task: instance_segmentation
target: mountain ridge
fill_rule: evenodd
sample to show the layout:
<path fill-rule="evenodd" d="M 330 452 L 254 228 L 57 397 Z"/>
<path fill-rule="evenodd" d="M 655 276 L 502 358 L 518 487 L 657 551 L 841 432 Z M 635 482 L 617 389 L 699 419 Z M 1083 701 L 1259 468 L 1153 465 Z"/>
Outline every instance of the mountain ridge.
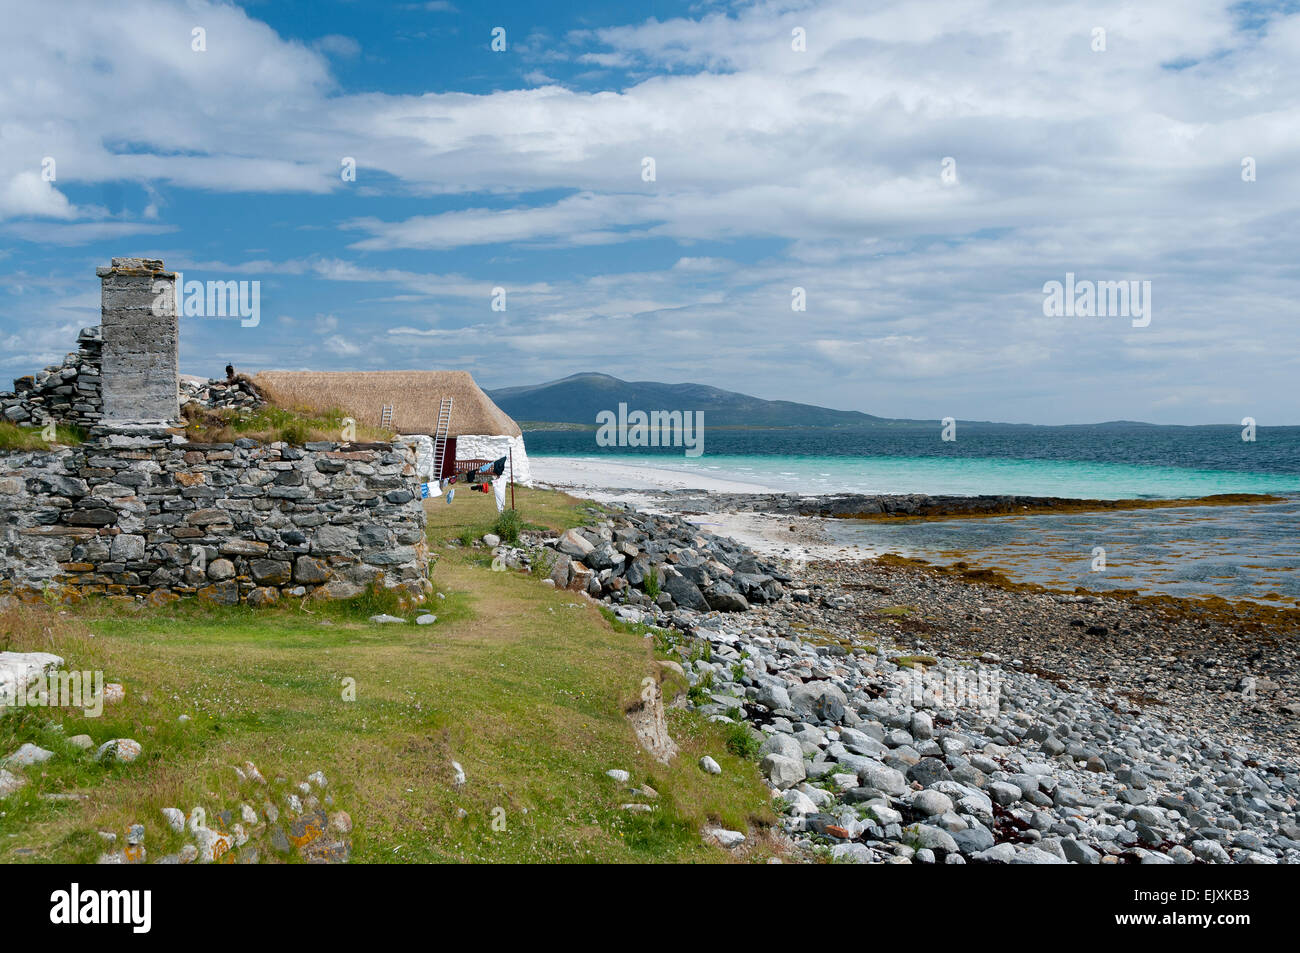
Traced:
<path fill-rule="evenodd" d="M 596 413 L 617 410 L 619 402 L 627 404 L 628 410 L 703 411 L 705 427 L 736 429 L 759 429 L 797 427 L 841 429 L 867 427 L 936 426 L 941 422 L 936 418 L 893 418 L 784 400 L 770 400 L 694 382 L 670 384 L 653 381 L 626 381 L 601 372 L 580 372 L 559 379 L 531 385 L 520 385 L 484 390 L 507 415 L 524 424 L 560 425 L 563 429 L 596 427 Z M 1045 427 L 1122 429 L 1139 428 L 1237 426 L 1231 423 L 1187 424 L 1161 424 L 1132 420 L 1119 420 L 1064 424 L 1033 424 L 957 418 L 960 426 L 1022 428 Z"/>
<path fill-rule="evenodd" d="M 672 384 L 650 381 L 625 381 L 607 374 L 588 372 L 534 385 L 526 385 L 487 390 L 488 396 L 506 413 L 518 421 L 594 425 L 598 411 L 616 411 L 619 403 L 627 403 L 629 410 L 703 411 L 705 426 L 724 427 L 849 427 L 890 423 L 887 419 L 856 411 L 846 411 L 789 401 L 773 401 L 694 382 Z"/>

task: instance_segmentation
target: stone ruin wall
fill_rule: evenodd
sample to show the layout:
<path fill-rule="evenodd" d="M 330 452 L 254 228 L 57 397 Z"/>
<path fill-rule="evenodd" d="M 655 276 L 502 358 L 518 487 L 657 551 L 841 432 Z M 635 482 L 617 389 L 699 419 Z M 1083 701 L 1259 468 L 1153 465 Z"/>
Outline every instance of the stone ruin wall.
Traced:
<path fill-rule="evenodd" d="M 418 599 L 428 590 L 424 510 L 413 488 L 414 454 L 404 446 L 311 443 L 302 448 L 244 440 L 229 445 L 174 442 L 171 436 L 105 435 L 76 448 L 0 454 L 0 592 L 32 596 L 50 587 L 57 594 L 145 597 L 154 604 L 189 594 L 221 605 L 266 605 L 287 597 L 347 598 L 375 585 L 400 588 Z"/>
<path fill-rule="evenodd" d="M 101 371 L 104 421 L 142 423 L 175 421 L 179 416 L 179 392 L 178 321 L 175 292 L 175 274 L 165 271 L 161 260 L 115 258 L 109 267 L 96 269 L 101 282 L 103 353 Z"/>
<path fill-rule="evenodd" d="M 51 419 L 60 424 L 68 424 L 87 429 L 99 423 L 102 418 L 101 373 L 101 327 L 82 328 L 78 337 L 78 351 L 69 353 L 61 364 L 47 367 L 39 374 L 20 377 L 14 380 L 12 391 L 0 391 L 0 419 L 23 425 L 38 426 Z"/>
<path fill-rule="evenodd" d="M 266 605 L 287 597 L 347 598 L 373 585 L 401 589 L 419 601 L 429 589 L 425 517 L 417 489 L 414 450 L 399 443 L 356 445 L 321 442 L 300 447 L 242 439 L 229 444 L 191 444 L 174 425 L 178 416 L 177 317 L 155 307 L 158 289 L 175 280 L 158 260 L 114 258 L 111 267 L 97 269 L 103 294 L 102 355 L 100 334 L 83 332 L 77 363 L 20 383 L 19 394 L 0 397 L 7 420 L 37 425 L 47 417 L 91 426 L 89 439 L 79 446 L 37 451 L 0 452 L 0 593 L 28 598 L 98 594 L 163 602 L 188 594 L 219 604 Z"/>

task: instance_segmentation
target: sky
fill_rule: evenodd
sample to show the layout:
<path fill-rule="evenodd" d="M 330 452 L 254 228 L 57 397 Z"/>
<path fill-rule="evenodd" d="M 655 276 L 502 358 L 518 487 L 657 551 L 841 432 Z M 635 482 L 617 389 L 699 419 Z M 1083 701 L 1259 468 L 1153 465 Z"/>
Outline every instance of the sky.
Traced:
<path fill-rule="evenodd" d="M 704 383 L 757 395 L 897 417 L 1075 423 L 1122 419 L 1167 423 L 1300 424 L 1300 3 L 799 0 L 795 2 L 249 2 L 0 2 L 0 380 L 34 372 L 74 349 L 77 329 L 99 322 L 98 266 L 120 256 L 158 257 L 188 280 L 259 282 L 259 321 L 195 315 L 181 319 L 181 371 L 220 377 L 228 360 L 240 369 L 465 369 L 487 389 L 598 371 L 633 380 Z M 1121 280 L 1151 288 L 1148 317 L 1045 313 L 1045 284 Z"/>

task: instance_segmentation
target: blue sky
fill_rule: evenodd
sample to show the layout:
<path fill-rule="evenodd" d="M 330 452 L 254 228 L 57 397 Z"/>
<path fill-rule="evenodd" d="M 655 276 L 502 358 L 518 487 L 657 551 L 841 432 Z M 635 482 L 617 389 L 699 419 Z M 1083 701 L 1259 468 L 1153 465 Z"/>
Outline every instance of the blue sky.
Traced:
<path fill-rule="evenodd" d="M 1299 423 L 1300 17 L 1295 4 L 974 2 L 424 3 L 69 1 L 48 8 L 4 2 L 0 82 L 0 377 L 30 373 L 72 349 L 77 328 L 98 322 L 96 266 L 123 254 L 159 257 L 191 279 L 260 281 L 262 319 L 255 328 L 215 317 L 183 320 L 182 370 L 208 376 L 224 368 L 468 368 L 485 387 L 537 382 L 591 369 L 633 379 L 687 381 L 890 416 L 1076 422 L 1124 418 L 1176 423 Z M 1043 286 L 1070 271 L 1084 281 L 1151 281 L 1153 320 L 1043 315 Z M 339 177 L 344 156 L 357 159 L 356 182 Z M 793 288 L 806 290 L 807 311 L 791 311 Z M 505 52 L 490 49 L 493 28 L 505 28 Z M 506 288 L 506 311 L 490 308 L 495 287 Z M 642 180 L 643 158 L 655 159 L 655 181 Z M 205 30 L 206 50 L 192 50 L 193 29 Z"/>

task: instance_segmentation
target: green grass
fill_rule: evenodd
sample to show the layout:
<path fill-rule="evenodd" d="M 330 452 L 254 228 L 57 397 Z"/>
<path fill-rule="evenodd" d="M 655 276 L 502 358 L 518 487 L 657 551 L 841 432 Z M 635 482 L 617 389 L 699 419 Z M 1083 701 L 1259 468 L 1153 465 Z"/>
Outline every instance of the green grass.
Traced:
<path fill-rule="evenodd" d="M 438 544 L 496 515 L 490 498 L 429 502 L 431 543 L 440 556 L 432 578 L 440 594 L 425 606 L 439 617 L 433 626 L 371 624 L 374 598 L 264 610 L 207 608 L 186 601 L 157 609 L 125 609 L 97 601 L 70 608 L 38 606 L 0 612 L 0 650 L 55 651 L 76 669 L 98 669 L 127 688 L 127 698 L 96 719 L 61 709 L 16 710 L 0 718 L 0 756 L 29 740 L 56 751 L 56 759 L 26 771 L 30 784 L 0 803 L 0 862 L 85 862 L 105 848 L 95 832 L 146 824 L 151 858 L 181 845 L 161 821 L 161 807 L 237 808 L 242 796 L 231 767 L 253 759 L 266 777 L 299 780 L 316 769 L 325 772 L 337 805 L 353 816 L 353 862 L 684 862 L 732 860 L 732 855 L 703 843 L 698 831 L 706 822 L 758 832 L 748 859 L 763 860 L 774 852 L 761 830 L 773 821 L 766 789 L 752 762 L 732 749 L 729 731 L 690 712 L 670 708 L 668 726 L 682 753 L 665 767 L 641 751 L 625 715 L 645 676 L 656 672 L 652 638 L 611 625 L 593 605 L 569 592 L 557 592 L 526 573 L 490 571 L 471 553 Z M 520 490 L 520 515 L 551 530 L 582 522 L 584 504 L 559 494 Z M 131 736 L 145 746 L 138 762 L 106 769 L 63 741 L 83 732 L 96 742 Z M 617 766 L 660 794 L 650 815 L 625 813 L 620 805 L 644 799 L 604 775 Z M 696 766 L 704 753 L 717 759 L 724 773 L 710 776 Z M 462 789 L 452 784 L 451 760 L 462 764 L 469 781 Z M 88 795 L 80 801 L 49 801 L 40 795 L 72 792 Z M 356 701 L 343 701 L 344 678 L 355 680 Z"/>
<path fill-rule="evenodd" d="M 762 744 L 755 736 L 747 724 L 739 723 L 726 726 L 726 743 L 728 750 L 738 757 L 747 760 L 753 761 L 758 759 L 758 754 Z"/>
<path fill-rule="evenodd" d="M 498 531 L 500 521 L 506 514 L 515 513 L 509 520 L 517 527 L 516 532 L 541 531 L 556 533 L 580 526 L 603 511 L 600 506 L 558 492 L 532 489 L 516 486 L 514 490 L 517 508 L 498 515 L 492 494 L 457 492 L 452 504 L 446 504 L 441 496 L 426 503 L 430 540 L 437 545 L 455 539 L 468 546 L 488 532 L 507 538 Z"/>
<path fill-rule="evenodd" d="M 256 410 L 200 410 L 193 404 L 182 408 L 187 419 L 186 434 L 191 441 L 205 443 L 225 443 L 243 437 L 266 442 L 280 441 L 299 446 L 311 441 L 344 441 L 346 413 L 339 409 L 320 411 L 291 409 L 267 403 Z M 394 433 L 355 422 L 355 440 L 359 442 L 392 441 Z"/>
<path fill-rule="evenodd" d="M 523 521 L 518 511 L 512 508 L 502 511 L 493 525 L 493 532 L 505 542 L 515 546 L 519 543 L 520 533 L 523 526 Z"/>
<path fill-rule="evenodd" d="M 41 428 L 21 426 L 8 421 L 0 421 L 0 451 L 33 450 L 48 450 L 52 445 L 43 438 L 43 432 Z M 83 442 L 85 434 L 80 428 L 64 425 L 56 425 L 56 434 L 54 444 L 69 446 L 76 446 Z"/>

